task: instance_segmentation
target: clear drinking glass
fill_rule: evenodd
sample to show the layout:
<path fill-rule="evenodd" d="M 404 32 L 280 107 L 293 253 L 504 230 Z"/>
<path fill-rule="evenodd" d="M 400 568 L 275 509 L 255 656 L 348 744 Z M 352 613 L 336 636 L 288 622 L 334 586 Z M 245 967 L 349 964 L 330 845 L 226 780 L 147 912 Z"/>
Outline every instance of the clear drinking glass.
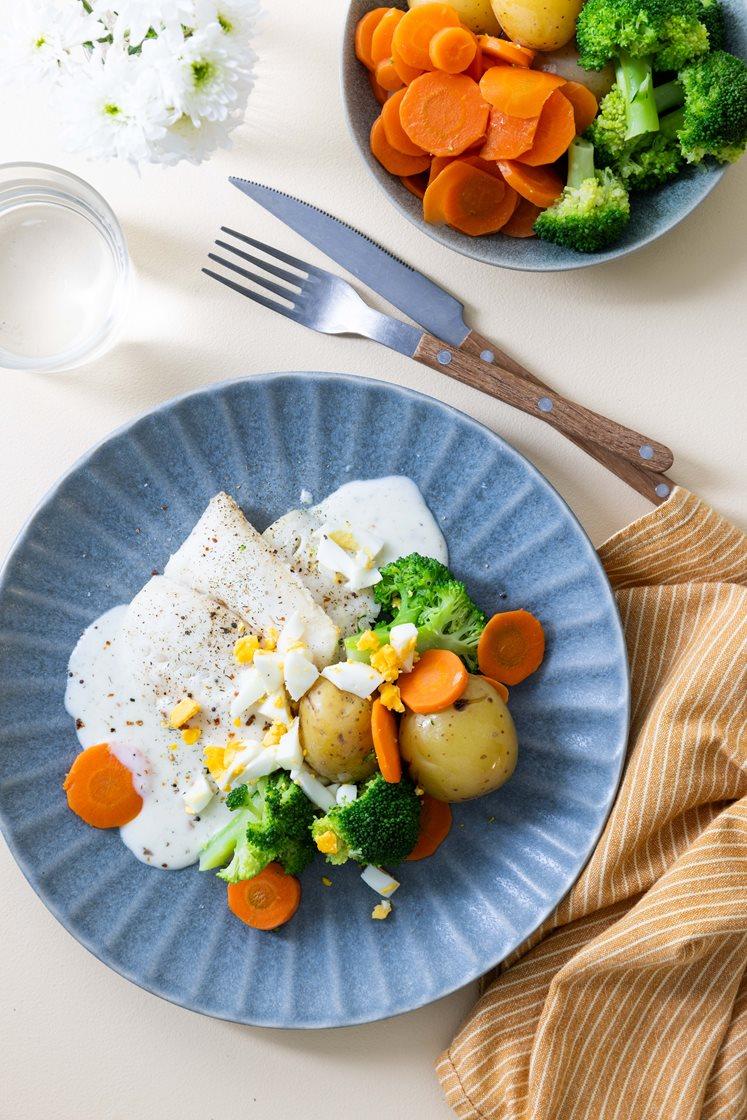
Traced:
<path fill-rule="evenodd" d="M 100 194 L 81 178 L 56 167 L 31 163 L 0 164 L 0 369 L 51 372 L 71 369 L 103 353 L 114 341 L 128 302 L 131 271 L 125 238 L 112 210 Z"/>

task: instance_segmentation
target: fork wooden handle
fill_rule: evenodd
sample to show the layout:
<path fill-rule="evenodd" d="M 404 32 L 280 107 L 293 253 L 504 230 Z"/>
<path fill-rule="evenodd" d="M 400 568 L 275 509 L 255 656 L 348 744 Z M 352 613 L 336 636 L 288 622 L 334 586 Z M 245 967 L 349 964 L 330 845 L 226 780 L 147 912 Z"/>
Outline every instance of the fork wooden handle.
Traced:
<path fill-rule="evenodd" d="M 668 497 L 672 483 L 660 474 L 672 464 L 673 456 L 667 447 L 564 398 L 546 386 L 488 340 L 472 332 L 459 349 L 451 347 L 425 332 L 413 357 L 425 364 L 545 421 L 567 436 L 618 476 L 657 505 Z"/>

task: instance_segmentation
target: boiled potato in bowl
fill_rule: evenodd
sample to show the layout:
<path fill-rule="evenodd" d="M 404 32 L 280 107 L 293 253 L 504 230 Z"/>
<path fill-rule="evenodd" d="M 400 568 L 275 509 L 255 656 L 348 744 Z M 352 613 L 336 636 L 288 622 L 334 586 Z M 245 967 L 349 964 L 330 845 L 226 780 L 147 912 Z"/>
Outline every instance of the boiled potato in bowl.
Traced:
<path fill-rule="evenodd" d="M 504 31 L 511 39 L 527 47 L 542 51 L 551 51 L 562 47 L 574 37 L 576 22 L 583 0 L 492 0 L 493 11 Z"/>

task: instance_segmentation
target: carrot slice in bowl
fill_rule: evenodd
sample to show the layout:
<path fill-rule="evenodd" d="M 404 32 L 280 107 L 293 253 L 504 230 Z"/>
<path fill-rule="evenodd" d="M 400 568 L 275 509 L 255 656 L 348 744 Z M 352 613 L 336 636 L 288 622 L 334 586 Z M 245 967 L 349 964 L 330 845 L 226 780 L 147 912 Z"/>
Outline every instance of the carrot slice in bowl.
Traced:
<path fill-rule="evenodd" d="M 598 110 L 598 105 L 596 97 L 588 87 L 581 83 L 569 80 L 561 89 L 562 94 L 572 103 L 574 113 L 576 132 L 579 136 L 584 132 L 596 117 Z"/>
<path fill-rule="evenodd" d="M 417 861 L 433 855 L 440 845 L 446 838 L 450 831 L 452 823 L 452 813 L 449 803 L 438 800 L 425 793 L 421 799 L 420 822 L 418 839 L 414 848 L 407 857 L 407 861 Z"/>
<path fill-rule="evenodd" d="M 532 145 L 529 150 L 515 157 L 518 162 L 534 166 L 552 164 L 565 153 L 576 135 L 576 126 L 573 106 L 560 90 L 553 90 L 542 109 Z"/>
<path fill-rule="evenodd" d="M 507 685 L 519 684 L 539 667 L 544 657 L 545 647 L 545 638 L 542 626 L 538 619 L 526 610 L 517 610 L 494 615 L 487 623 L 478 643 L 478 663 L 482 674 Z"/>
<path fill-rule="evenodd" d="M 373 32 L 371 43 L 371 56 L 374 69 L 383 61 L 391 58 L 392 50 L 392 40 L 396 27 L 402 19 L 404 14 L 400 9 L 390 8 L 378 23 Z"/>
<path fill-rule="evenodd" d="M 385 707 L 380 699 L 375 699 L 372 706 L 371 723 L 371 730 L 375 754 L 383 779 L 389 783 L 396 783 L 400 781 L 402 776 L 401 758 L 399 748 L 397 720 L 392 711 Z"/>
<path fill-rule="evenodd" d="M 406 155 L 419 156 L 426 154 L 420 147 L 412 142 L 402 126 L 400 118 L 400 107 L 406 90 L 402 89 L 393 93 L 382 108 L 381 119 L 386 138 L 390 145 Z"/>
<path fill-rule="evenodd" d="M 385 7 L 378 7 L 365 14 L 357 23 L 355 33 L 355 54 L 359 61 L 370 70 L 374 70 L 374 64 L 371 52 L 372 37 L 379 23 L 389 10 Z"/>
<path fill-rule="evenodd" d="M 448 73 L 455 74 L 464 72 L 471 66 L 477 51 L 477 42 L 475 37 L 468 29 L 461 27 L 449 27 L 438 30 L 429 43 L 429 55 L 433 68 Z"/>
<path fill-rule="evenodd" d="M 280 864 L 272 862 L 253 878 L 229 884 L 227 890 L 227 904 L 233 914 L 246 924 L 258 930 L 270 930 L 285 924 L 295 913 L 300 903 L 301 889 L 298 880 L 284 871 Z"/>
<path fill-rule="evenodd" d="M 107 742 L 86 748 L 76 757 L 63 783 L 70 809 L 89 825 L 102 829 L 121 827 L 136 817 L 142 808 L 143 800 L 134 787 L 132 772 L 110 751 Z"/>
<path fill-rule="evenodd" d="M 511 116 L 491 107 L 486 142 L 480 153 L 483 159 L 490 160 L 513 159 L 530 149 L 533 143 L 540 117 L 526 118 Z"/>
<path fill-rule="evenodd" d="M 400 176 L 400 180 L 407 190 L 418 199 L 422 201 L 424 198 L 428 183 L 428 181 L 424 174 L 416 176 Z"/>
<path fill-rule="evenodd" d="M 375 74 L 376 80 L 380 87 L 388 92 L 398 91 L 403 87 L 403 83 L 399 75 L 394 66 L 391 58 L 382 61 L 376 67 Z"/>
<path fill-rule="evenodd" d="M 424 72 L 421 69 L 409 66 L 400 56 L 393 41 L 391 58 L 394 68 L 400 77 L 404 85 L 407 85 Z"/>
<path fill-rule="evenodd" d="M 369 70 L 368 76 L 373 94 L 377 102 L 382 106 L 384 105 L 388 97 L 388 92 L 381 87 L 377 80 L 375 74 Z"/>
<path fill-rule="evenodd" d="M 443 195 L 443 211 L 446 224 L 470 236 L 478 236 L 498 232 L 512 214 L 517 201 L 517 195 L 498 174 L 492 174 L 466 161 L 460 161 L 448 169 L 451 173 Z"/>
<path fill-rule="evenodd" d="M 535 236 L 534 229 L 534 224 L 542 209 L 527 199 L 520 197 L 514 212 L 502 228 L 500 233 L 517 238 L 529 238 Z"/>
<path fill-rule="evenodd" d="M 506 181 L 519 195 L 541 208 L 548 208 L 563 192 L 564 184 L 557 172 L 551 167 L 534 167 L 510 160 L 500 160 L 498 166 Z"/>
<path fill-rule="evenodd" d="M 535 57 L 534 51 L 519 44 L 493 36 L 484 34 L 478 37 L 482 52 L 490 58 L 495 59 L 503 63 L 524 67 L 530 67 Z"/>
<path fill-rule="evenodd" d="M 419 156 L 408 155 L 397 150 L 387 141 L 381 117 L 373 123 L 370 135 L 370 145 L 372 153 L 387 171 L 396 176 L 406 176 L 415 175 L 427 170 L 430 165 L 430 156 L 426 154 Z"/>
<path fill-rule="evenodd" d="M 463 693 L 470 679 L 467 671 L 459 657 L 451 651 L 440 649 L 430 649 L 425 651 L 410 672 L 399 677 L 398 682 L 402 702 L 415 713 L 424 714 L 443 710 L 451 706 Z M 444 171 L 437 182 L 447 173 Z"/>
<path fill-rule="evenodd" d="M 485 72 L 480 82 L 480 91 L 486 102 L 508 115 L 528 118 L 539 116 L 545 103 L 553 91 L 564 84 L 564 78 L 546 72 L 508 66 L 494 66 Z"/>
<path fill-rule="evenodd" d="M 413 143 L 436 156 L 448 156 L 459 155 L 483 137 L 487 128 L 488 106 L 481 96 L 478 85 L 465 75 L 451 75 L 436 71 L 423 74 L 408 86 L 400 107 L 400 118 L 403 128 Z"/>
<path fill-rule="evenodd" d="M 406 12 L 396 27 L 393 39 L 393 46 L 400 58 L 412 67 L 427 71 L 431 66 L 429 50 L 431 40 L 438 31 L 444 28 L 461 26 L 457 12 L 447 3 L 427 3 Z"/>

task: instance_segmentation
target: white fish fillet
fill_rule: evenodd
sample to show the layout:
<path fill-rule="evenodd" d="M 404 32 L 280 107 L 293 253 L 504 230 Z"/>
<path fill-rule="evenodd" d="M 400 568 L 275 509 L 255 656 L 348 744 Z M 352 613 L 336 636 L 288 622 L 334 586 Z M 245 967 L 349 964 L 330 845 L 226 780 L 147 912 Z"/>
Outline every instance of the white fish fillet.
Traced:
<path fill-rule="evenodd" d="M 212 500 L 185 542 L 169 560 L 164 573 L 170 579 L 220 601 L 243 619 L 252 630 L 265 634 L 272 626 L 279 630 L 291 615 L 298 613 L 304 622 L 309 650 L 316 664 L 321 668 L 335 658 L 340 632 L 295 574 L 291 572 L 250 524 L 234 501 L 226 493 L 219 493 Z"/>

